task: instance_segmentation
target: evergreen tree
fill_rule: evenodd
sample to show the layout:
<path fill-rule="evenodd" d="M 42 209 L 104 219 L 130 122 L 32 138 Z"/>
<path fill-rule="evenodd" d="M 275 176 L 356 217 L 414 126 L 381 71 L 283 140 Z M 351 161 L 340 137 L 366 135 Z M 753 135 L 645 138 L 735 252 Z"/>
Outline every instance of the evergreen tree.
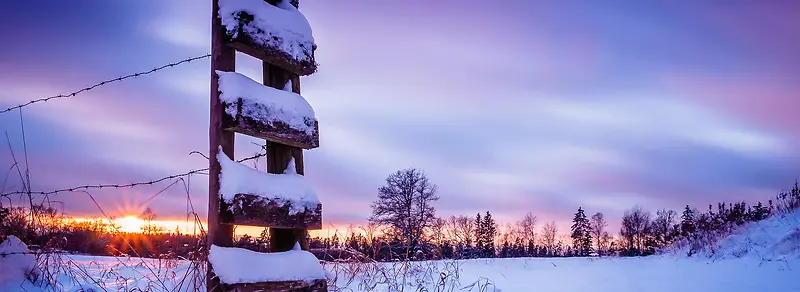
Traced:
<path fill-rule="evenodd" d="M 694 213 L 692 209 L 691 210 L 688 204 L 685 208 L 681 217 L 681 231 L 683 236 L 688 236 L 689 234 L 693 234 L 696 230 L 696 226 L 695 222 Z"/>
<path fill-rule="evenodd" d="M 525 249 L 522 237 L 518 237 L 515 241 L 514 245 L 513 246 L 513 257 L 521 257 L 525 255 Z"/>
<path fill-rule="evenodd" d="M 444 259 L 453 259 L 454 257 L 454 249 L 450 242 L 451 241 L 444 241 L 440 247 L 441 251 L 441 257 Z"/>
<path fill-rule="evenodd" d="M 592 251 L 591 227 L 583 209 L 579 207 L 578 211 L 575 215 L 571 229 L 572 230 L 571 239 L 572 237 L 573 246 L 569 253 L 579 256 L 588 256 Z"/>
<path fill-rule="evenodd" d="M 769 209 L 766 207 L 759 201 L 757 205 L 756 206 L 752 208 L 748 217 L 750 221 L 759 221 L 765 219 L 769 216 Z"/>
<path fill-rule="evenodd" d="M 527 247 L 527 252 L 523 255 L 530 257 L 536 257 L 539 255 L 537 247 L 533 241 L 529 241 Z"/>
<path fill-rule="evenodd" d="M 264 228 L 260 234 L 258 239 L 259 241 L 264 243 L 269 242 L 269 232 L 267 228 Z"/>
<path fill-rule="evenodd" d="M 485 249 L 484 235 L 485 231 L 481 217 L 480 213 L 476 214 L 475 229 L 475 237 L 476 241 L 475 246 L 475 251 L 473 252 L 473 256 L 478 258 L 482 258 L 484 254 L 482 254 Z"/>
<path fill-rule="evenodd" d="M 494 243 L 494 239 L 496 235 L 497 231 L 497 226 L 489 211 L 486 211 L 482 224 L 482 232 L 484 248 L 483 254 L 487 257 L 494 257 L 496 252 Z"/>
<path fill-rule="evenodd" d="M 339 246 L 339 239 L 338 234 L 335 233 L 332 237 L 331 240 L 331 248 L 338 248 Z"/>
<path fill-rule="evenodd" d="M 507 258 L 512 257 L 511 254 L 511 246 L 507 240 L 508 239 L 504 240 L 504 241 L 501 249 L 499 255 L 500 258 Z"/>

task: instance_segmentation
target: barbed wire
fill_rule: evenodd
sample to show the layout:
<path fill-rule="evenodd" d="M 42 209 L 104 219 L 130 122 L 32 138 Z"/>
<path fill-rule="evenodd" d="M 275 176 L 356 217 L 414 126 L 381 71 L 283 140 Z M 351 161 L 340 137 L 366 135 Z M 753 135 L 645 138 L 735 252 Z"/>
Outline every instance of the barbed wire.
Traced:
<path fill-rule="evenodd" d="M 66 94 L 61 94 L 54 96 L 32 100 L 26 103 L 22 104 L 0 111 L 1 114 L 33 104 L 41 102 L 45 102 L 54 99 L 60 98 L 73 97 L 79 94 L 101 86 L 131 78 L 137 77 L 150 74 L 161 70 L 197 60 L 210 57 L 210 53 L 205 55 L 186 59 L 177 62 L 171 63 L 158 67 L 152 69 L 148 71 L 139 72 L 103 81 L 77 91 Z"/>
<path fill-rule="evenodd" d="M 12 255 L 30 255 L 51 254 L 69 254 L 69 252 L 65 251 L 30 251 L 26 252 L 0 252 L 0 257 L 4 257 Z"/>
<path fill-rule="evenodd" d="M 196 169 L 184 173 L 172 175 L 149 181 L 124 184 L 108 184 L 86 185 L 44 192 L 20 191 L 5 193 L 3 193 L 0 197 L 24 194 L 37 195 L 50 195 L 65 192 L 73 192 L 81 190 L 92 189 L 115 188 L 127 188 L 139 186 L 156 184 L 164 181 L 183 177 L 209 170 L 209 168 L 205 168 L 201 169 Z M 236 161 L 240 163 L 266 156 L 266 153 L 259 153 L 259 154 Z"/>

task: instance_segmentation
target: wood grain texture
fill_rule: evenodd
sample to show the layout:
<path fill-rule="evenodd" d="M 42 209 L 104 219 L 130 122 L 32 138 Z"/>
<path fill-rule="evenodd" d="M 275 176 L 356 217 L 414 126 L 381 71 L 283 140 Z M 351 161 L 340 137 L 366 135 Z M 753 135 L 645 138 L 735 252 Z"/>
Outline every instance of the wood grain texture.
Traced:
<path fill-rule="evenodd" d="M 238 51 L 263 61 L 282 68 L 290 72 L 303 76 L 314 74 L 316 72 L 318 65 L 315 60 L 313 50 L 309 60 L 298 61 L 287 53 L 275 47 L 259 44 L 253 41 L 254 40 L 241 29 L 236 38 L 228 35 L 228 46 Z"/>
<path fill-rule="evenodd" d="M 313 130 L 311 133 L 290 127 L 284 123 L 279 121 L 270 122 L 256 116 L 247 115 L 246 112 L 254 110 L 259 111 L 267 110 L 256 104 L 251 104 L 246 101 L 241 101 L 236 115 L 232 116 L 226 113 L 223 122 L 223 128 L 226 130 L 270 141 L 304 149 L 311 149 L 319 147 L 319 130 L 318 121 L 313 120 Z M 246 108 L 250 109 L 242 110 Z"/>
<path fill-rule="evenodd" d="M 235 70 L 235 50 L 225 45 L 226 39 L 226 31 L 220 20 L 216 15 L 219 8 L 218 0 L 212 0 L 212 32 L 211 75 L 209 139 L 209 157 L 216 157 L 221 147 L 224 154 L 233 159 L 234 155 L 234 132 L 225 131 L 222 126 L 224 114 L 224 106 L 220 101 L 219 82 L 216 70 L 231 72 Z M 224 203 L 219 195 L 219 182 L 221 167 L 217 159 L 209 159 L 208 231 L 206 242 L 220 246 L 228 247 L 233 245 L 233 225 L 225 224 L 233 219 L 230 212 L 222 212 L 228 208 L 222 208 Z M 206 289 L 210 292 L 222 291 L 219 280 L 214 274 L 213 267 L 208 263 Z"/>
<path fill-rule="evenodd" d="M 278 292 L 327 292 L 327 284 L 326 280 L 315 280 L 311 282 L 299 281 L 271 282 L 250 284 L 240 284 L 228 285 L 231 289 L 228 291 L 243 292 L 259 292 L 263 291 Z"/>
<path fill-rule="evenodd" d="M 231 206 L 233 219 L 230 223 L 237 225 L 277 228 L 298 229 L 308 229 L 317 230 L 322 228 L 322 205 L 318 204 L 316 207 L 311 209 L 305 208 L 305 211 L 290 215 L 291 205 L 286 205 L 282 202 L 255 195 L 247 194 L 237 194 L 227 205 Z"/>

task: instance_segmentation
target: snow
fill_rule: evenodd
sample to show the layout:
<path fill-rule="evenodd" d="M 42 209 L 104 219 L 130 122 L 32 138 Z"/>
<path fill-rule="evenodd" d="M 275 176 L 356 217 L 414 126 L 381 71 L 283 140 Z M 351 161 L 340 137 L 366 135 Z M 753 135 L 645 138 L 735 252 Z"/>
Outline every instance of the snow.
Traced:
<path fill-rule="evenodd" d="M 286 91 L 292 92 L 292 90 L 293 84 L 291 79 L 290 78 L 284 86 L 283 90 Z"/>
<path fill-rule="evenodd" d="M 715 259 L 750 258 L 769 261 L 780 261 L 790 259 L 800 259 L 800 209 L 786 214 L 777 214 L 757 222 L 752 222 L 736 227 L 730 232 L 721 232 L 705 235 L 698 241 L 706 244 L 697 244 L 685 239 L 678 241 L 672 245 L 661 250 L 662 254 L 683 256 L 687 255 Z"/>
<path fill-rule="evenodd" d="M 313 210 L 320 203 L 312 184 L 302 175 L 297 174 L 294 159 L 291 159 L 283 174 L 274 174 L 263 172 L 234 161 L 229 158 L 220 150 L 217 157 L 221 166 L 220 193 L 226 201 L 230 201 L 238 194 L 250 194 L 291 205 L 288 215 L 293 215 L 303 211 L 307 208 Z"/>
<path fill-rule="evenodd" d="M 800 291 L 796 268 L 800 263 L 798 246 L 800 238 L 800 210 L 783 216 L 774 216 L 763 221 L 746 225 L 716 244 L 717 258 L 665 255 L 623 258 L 614 257 L 594 258 L 531 258 L 452 260 L 380 263 L 321 263 L 311 254 L 301 250 L 296 244 L 293 250 L 282 253 L 263 254 L 235 248 L 211 246 L 209 258 L 222 282 L 231 283 L 270 281 L 327 279 L 330 291 L 499 291 L 507 292 L 546 291 L 574 292 L 597 291 L 631 291 L 654 292 L 695 291 L 711 292 L 748 291 Z M 49 263 L 63 263 L 51 278 L 57 280 L 56 287 L 43 287 L 20 278 L 19 267 L 31 267 L 31 259 L 26 257 L 23 265 L 10 265 L 7 258 L 0 259 L 0 278 L 14 275 L 18 278 L 9 283 L 0 282 L 0 291 L 17 292 L 27 291 L 131 291 L 204 291 L 204 264 L 180 260 L 164 260 L 118 257 L 99 257 L 63 255 L 61 260 L 50 259 Z M 25 250 L 25 246 L 13 240 L 0 244 L 0 250 Z"/>
<path fill-rule="evenodd" d="M 297 244 L 294 249 L 286 252 L 260 253 L 240 248 L 229 248 L 212 245 L 209 254 L 209 260 L 214 268 L 215 273 L 223 283 L 228 284 L 286 281 L 305 281 L 309 282 L 320 279 L 326 279 L 325 272 L 316 257 L 308 251 L 301 250 Z"/>
<path fill-rule="evenodd" d="M 406 286 L 406 291 L 494 291 L 511 292 L 544 291 L 574 292 L 603 291 L 670 292 L 681 291 L 725 292 L 736 291 L 800 291 L 796 268 L 800 263 L 800 259 L 790 259 L 785 262 L 763 261 L 752 258 L 740 258 L 716 261 L 706 259 L 666 256 L 652 256 L 631 258 L 541 258 L 487 259 L 448 261 L 426 261 L 407 263 L 395 263 L 327 264 L 322 265 L 331 279 L 329 291 L 396 291 L 396 285 Z M 84 270 L 89 277 L 82 277 L 83 272 L 74 272 L 75 280 L 63 275 L 59 279 L 62 287 L 56 291 L 90 291 L 78 288 L 102 287 L 93 291 L 159 291 L 204 291 L 205 285 L 202 279 L 206 272 L 202 270 L 200 278 L 181 280 L 192 269 L 188 261 L 176 261 L 177 266 L 171 269 L 156 271 L 161 276 L 146 278 L 157 265 L 159 260 L 132 258 L 96 257 L 70 255 L 65 257 Z M 0 286 L 0 292 L 27 292 L 54 291 L 50 288 L 43 288 L 27 283 Z M 255 273 L 262 268 L 254 257 L 238 258 L 243 273 Z M 458 269 L 458 279 L 447 280 L 447 289 L 436 290 L 442 271 L 446 277 L 455 277 L 454 269 Z M 354 269 L 365 271 L 376 271 L 371 276 L 361 272 L 351 281 L 348 271 Z M 291 265 L 280 265 L 279 271 L 298 268 Z M 223 261 L 235 262 L 224 254 Z M 408 270 L 408 277 L 402 277 L 404 270 Z M 427 289 L 413 289 L 421 285 Z M 218 251 L 212 246 L 212 254 Z M 0 275 L 4 268 L 0 266 Z"/>
<path fill-rule="evenodd" d="M 35 271 L 36 259 L 33 254 L 23 254 L 30 252 L 26 244 L 16 237 L 12 235 L 7 237 L 0 245 L 0 287 L 9 284 L 18 284 L 22 283 L 26 280 L 26 276 Z"/>
<path fill-rule="evenodd" d="M 45 292 L 62 291 L 79 292 L 102 291 L 162 291 L 185 292 L 205 291 L 204 271 L 198 274 L 192 273 L 197 269 L 205 266 L 199 267 L 187 261 L 179 260 L 161 260 L 130 257 L 86 256 L 78 255 L 52 254 L 47 261 L 50 273 L 47 278 L 40 277 L 40 281 L 46 281 L 53 286 L 46 286 L 39 282 L 35 284 L 28 281 L 11 283 L 6 285 L 0 284 L 0 291 L 7 292 Z M 0 266 L 0 276 L 4 275 L 6 266 Z M 44 270 L 45 261 L 41 260 L 40 269 Z"/>
<path fill-rule="evenodd" d="M 751 257 L 768 260 L 780 260 L 790 258 L 800 258 L 800 208 L 791 213 L 784 215 L 776 215 L 761 221 L 747 224 L 740 227 L 731 235 L 721 240 L 715 248 L 713 254 L 709 253 L 710 256 L 718 258 L 743 257 Z"/>
<path fill-rule="evenodd" d="M 451 291 L 494 291 L 512 292 L 545 291 L 573 292 L 604 291 L 669 292 L 682 291 L 724 292 L 735 291 L 800 291 L 800 281 L 796 281 L 796 271 L 788 270 L 784 264 L 774 263 L 765 264 L 759 267 L 760 261 L 745 259 L 718 262 L 700 261 L 670 257 L 651 256 L 632 258 L 542 258 L 486 259 L 413 263 L 409 269 L 420 274 L 410 274 L 405 286 L 407 291 L 450 291 L 449 287 L 457 287 Z M 376 277 L 372 279 L 357 278 L 350 284 L 345 284 L 349 279 L 341 277 L 337 284 L 358 291 L 366 291 L 357 287 L 369 286 L 383 279 Z M 458 281 L 447 281 L 446 289 L 436 290 L 442 271 L 448 276 L 455 275 L 454 267 L 458 269 Z M 379 284 L 375 291 L 400 291 L 394 284 Z M 381 263 L 384 272 L 399 269 L 396 263 Z M 394 278 L 401 283 L 402 279 Z"/>
<path fill-rule="evenodd" d="M 237 104 L 239 97 L 255 106 L 242 106 L 243 115 L 262 121 L 271 125 L 275 122 L 282 122 L 292 128 L 312 134 L 316 120 L 314 110 L 302 96 L 291 91 L 291 81 L 287 85 L 289 90 L 282 90 L 266 86 L 238 73 L 221 71 L 217 70 L 219 81 L 220 99 L 228 105 L 225 110 L 230 115 L 234 117 L 237 113 Z"/>
<path fill-rule="evenodd" d="M 241 27 L 242 31 L 251 36 L 257 44 L 277 48 L 299 61 L 311 61 L 312 49 L 315 45 L 311 27 L 304 15 L 285 0 L 274 6 L 262 0 L 219 0 L 219 16 L 228 33 L 234 37 L 238 36 L 239 29 L 241 24 L 237 16 L 242 11 L 254 16 L 253 20 Z"/>

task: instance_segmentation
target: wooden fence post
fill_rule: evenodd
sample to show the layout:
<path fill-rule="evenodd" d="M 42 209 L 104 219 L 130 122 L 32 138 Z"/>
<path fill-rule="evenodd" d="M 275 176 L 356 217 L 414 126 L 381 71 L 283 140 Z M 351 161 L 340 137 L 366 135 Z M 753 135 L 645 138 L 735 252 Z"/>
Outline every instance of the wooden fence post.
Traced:
<path fill-rule="evenodd" d="M 225 32 L 220 19 L 217 15 L 219 8 L 219 0 L 212 0 L 213 4 L 212 13 L 212 34 L 211 73 L 209 143 L 209 186 L 208 209 L 208 233 L 206 239 L 206 249 L 213 245 L 229 247 L 233 245 L 233 225 L 221 224 L 232 219 L 222 213 L 221 202 L 219 195 L 219 180 L 221 168 L 216 158 L 220 148 L 229 158 L 234 159 L 234 144 L 235 132 L 223 130 L 222 121 L 224 108 L 220 101 L 219 80 L 216 70 L 235 72 L 235 50 L 225 45 Z M 219 280 L 215 275 L 210 264 L 207 264 L 207 292 L 221 291 Z"/>

